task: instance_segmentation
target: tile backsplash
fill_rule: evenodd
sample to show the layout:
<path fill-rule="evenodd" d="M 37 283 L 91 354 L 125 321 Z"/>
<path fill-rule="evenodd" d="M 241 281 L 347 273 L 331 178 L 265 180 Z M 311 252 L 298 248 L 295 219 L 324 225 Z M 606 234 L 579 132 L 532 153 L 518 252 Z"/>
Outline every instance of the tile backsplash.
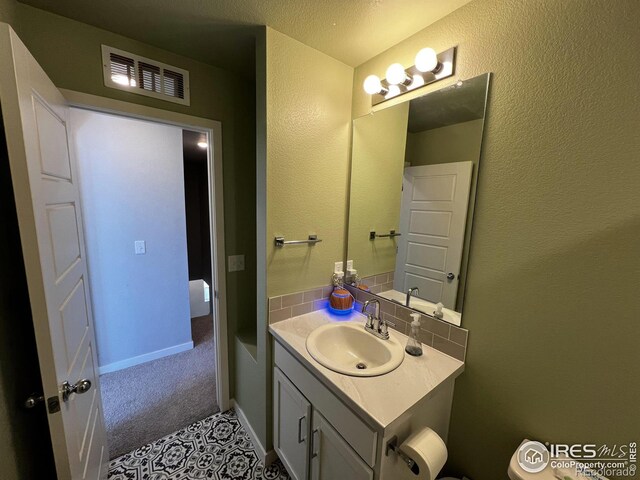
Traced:
<path fill-rule="evenodd" d="M 269 324 L 270 324 L 317 310 L 325 309 L 328 304 L 328 298 L 333 290 L 333 286 L 326 286 L 308 290 L 269 298 Z"/>
<path fill-rule="evenodd" d="M 324 286 L 313 289 L 269 298 L 269 320 L 270 324 L 318 310 L 325 309 L 328 305 L 328 299 L 334 286 Z M 423 314 L 421 318 L 420 338 L 421 342 L 457 359 L 464 361 L 468 342 L 468 330 L 458 327 Z M 370 299 L 375 298 L 379 300 L 381 314 L 384 319 L 395 324 L 392 328 L 406 335 L 410 333 L 411 314 L 415 311 L 354 287 L 348 285 L 344 286 L 357 298 L 355 308 L 360 311 L 363 303 Z M 380 291 L 388 290 L 387 285 L 393 282 L 393 272 L 389 273 L 363 279 L 362 283 L 376 287 L 375 280 L 379 279 Z"/>
<path fill-rule="evenodd" d="M 377 294 L 381 292 L 393 289 L 394 275 L 394 271 L 386 273 L 380 274 L 373 276 L 365 277 L 361 279 L 361 284 L 366 285 L 371 293 Z"/>

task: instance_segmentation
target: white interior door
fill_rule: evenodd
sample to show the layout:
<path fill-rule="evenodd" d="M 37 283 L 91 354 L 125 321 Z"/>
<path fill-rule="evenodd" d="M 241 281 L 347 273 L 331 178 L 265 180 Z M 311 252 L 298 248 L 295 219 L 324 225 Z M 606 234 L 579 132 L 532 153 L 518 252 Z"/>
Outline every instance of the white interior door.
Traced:
<path fill-rule="evenodd" d="M 401 235 L 398 239 L 398 252 L 394 283 L 394 289 L 404 292 L 413 287 L 419 287 L 419 296 L 434 303 L 441 302 L 448 308 L 454 309 L 457 295 L 472 172 L 472 162 L 456 162 L 453 163 L 411 167 L 405 168 L 401 208 L 400 231 Z"/>
<path fill-rule="evenodd" d="M 77 169 L 69 150 L 67 126 L 69 110 L 63 97 L 9 26 L 0 23 L 0 100 L 5 128 L 33 321 L 53 449 L 59 479 L 91 479 L 106 478 L 108 454 L 98 379 L 96 372 L 96 354 L 77 179 Z M 64 394 L 64 382 L 77 389 L 76 393 Z"/>

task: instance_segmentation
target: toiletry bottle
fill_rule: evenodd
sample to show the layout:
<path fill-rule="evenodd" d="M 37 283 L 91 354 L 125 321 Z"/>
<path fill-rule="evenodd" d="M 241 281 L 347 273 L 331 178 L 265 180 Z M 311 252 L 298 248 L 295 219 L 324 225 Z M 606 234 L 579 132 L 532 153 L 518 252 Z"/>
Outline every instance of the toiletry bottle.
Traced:
<path fill-rule="evenodd" d="M 418 338 L 419 334 L 420 320 L 420 313 L 412 313 L 410 316 L 414 319 L 411 323 L 411 329 L 405 350 L 409 354 L 413 356 L 420 356 L 423 354 L 422 345 Z"/>

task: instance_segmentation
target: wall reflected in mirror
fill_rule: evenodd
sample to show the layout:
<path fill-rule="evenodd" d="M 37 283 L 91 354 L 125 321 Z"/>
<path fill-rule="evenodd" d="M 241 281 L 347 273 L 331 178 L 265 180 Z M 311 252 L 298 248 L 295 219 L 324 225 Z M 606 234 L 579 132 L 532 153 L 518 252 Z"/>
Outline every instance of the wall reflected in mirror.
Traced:
<path fill-rule="evenodd" d="M 347 278 L 362 289 L 411 308 L 426 314 L 438 316 L 456 325 L 460 325 L 463 304 L 470 243 L 490 74 L 484 74 L 353 120 L 352 162 L 347 260 L 351 260 L 358 276 Z"/>

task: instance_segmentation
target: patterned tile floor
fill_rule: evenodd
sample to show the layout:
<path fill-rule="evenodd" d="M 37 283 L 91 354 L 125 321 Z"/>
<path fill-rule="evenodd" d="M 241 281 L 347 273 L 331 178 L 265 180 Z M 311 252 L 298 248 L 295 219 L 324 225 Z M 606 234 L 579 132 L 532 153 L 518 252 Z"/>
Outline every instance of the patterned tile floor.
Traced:
<path fill-rule="evenodd" d="M 241 426 L 234 411 L 229 411 L 216 414 L 194 423 L 185 428 L 110 461 L 108 480 L 196 480 L 205 479 L 228 480 L 289 480 L 289 476 L 279 460 L 265 468 L 257 456 L 248 435 Z"/>

